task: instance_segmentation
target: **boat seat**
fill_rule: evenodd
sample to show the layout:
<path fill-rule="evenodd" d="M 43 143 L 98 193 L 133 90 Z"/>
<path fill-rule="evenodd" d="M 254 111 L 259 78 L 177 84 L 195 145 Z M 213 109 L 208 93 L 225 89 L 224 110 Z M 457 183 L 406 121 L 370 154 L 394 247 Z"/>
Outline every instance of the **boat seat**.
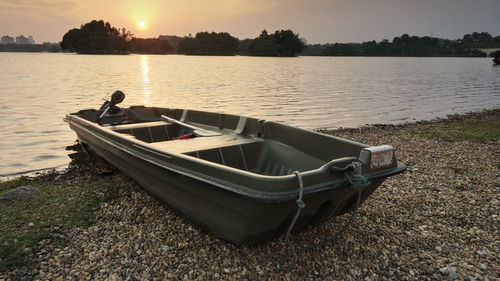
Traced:
<path fill-rule="evenodd" d="M 254 143 L 260 141 L 254 138 L 244 138 L 240 136 L 233 134 L 224 134 L 224 135 L 208 137 L 199 137 L 188 139 L 178 140 L 174 140 L 158 142 L 150 143 L 152 147 L 170 152 L 183 153 L 198 151 L 229 146 L 246 144 L 250 143 Z"/>
<path fill-rule="evenodd" d="M 170 124 L 164 121 L 155 121 L 153 122 L 135 123 L 116 125 L 112 126 L 108 126 L 108 128 L 114 131 L 124 130 L 129 129 L 134 129 L 151 127 L 160 126 L 164 126 Z"/>
<path fill-rule="evenodd" d="M 134 137 L 139 140 L 149 143 L 159 142 L 163 141 L 167 141 L 173 137 L 177 137 L 192 132 L 192 129 L 182 127 L 177 124 L 168 123 L 164 121 L 152 121 L 154 122 L 149 122 L 128 124 L 109 126 L 110 129 L 118 133 L 126 135 L 130 135 Z"/>

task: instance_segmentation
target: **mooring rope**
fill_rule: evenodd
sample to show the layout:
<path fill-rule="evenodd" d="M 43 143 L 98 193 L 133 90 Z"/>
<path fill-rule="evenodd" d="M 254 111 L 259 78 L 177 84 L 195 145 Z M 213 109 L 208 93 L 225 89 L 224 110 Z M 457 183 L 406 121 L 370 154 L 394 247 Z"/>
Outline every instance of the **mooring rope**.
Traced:
<path fill-rule="evenodd" d="M 357 190 L 357 198 L 355 207 L 349 219 L 339 231 L 335 234 L 331 240 L 324 238 L 322 242 L 305 247 L 296 250 L 295 247 L 291 248 L 291 244 L 289 240 L 289 235 L 299 216 L 301 211 L 306 206 L 302 200 L 303 196 L 303 183 L 301 174 L 297 170 L 292 174 L 296 174 L 299 180 L 299 198 L 296 200 L 298 207 L 297 211 L 286 233 L 285 237 L 288 249 L 287 253 L 281 261 L 280 266 L 284 265 L 285 263 L 291 255 L 298 256 L 298 252 L 304 252 L 308 250 L 319 246 L 323 247 L 329 242 L 335 242 L 353 222 L 359 208 L 361 202 L 362 188 L 369 184 L 367 177 L 361 174 L 361 163 L 357 162 L 353 162 L 345 167 L 351 168 L 344 175 L 350 184 L 350 188 Z M 290 268 L 284 268 L 286 272 L 292 269 Z M 297 267 L 295 263 L 293 267 Z"/>
<path fill-rule="evenodd" d="M 306 206 L 304 202 L 303 201 L 303 181 L 302 176 L 299 171 L 295 171 L 292 173 L 297 176 L 299 183 L 299 191 L 298 198 L 296 201 L 298 207 L 295 215 L 292 221 L 287 230 L 285 237 L 285 238 L 288 244 L 289 240 L 289 235 L 295 224 L 302 210 Z"/>
<path fill-rule="evenodd" d="M 345 167 L 352 168 L 352 171 L 344 173 L 346 178 L 350 183 L 351 185 L 354 189 L 359 189 L 368 185 L 368 180 L 366 176 L 362 175 L 361 171 L 362 167 L 361 163 L 359 162 L 353 162 Z"/>

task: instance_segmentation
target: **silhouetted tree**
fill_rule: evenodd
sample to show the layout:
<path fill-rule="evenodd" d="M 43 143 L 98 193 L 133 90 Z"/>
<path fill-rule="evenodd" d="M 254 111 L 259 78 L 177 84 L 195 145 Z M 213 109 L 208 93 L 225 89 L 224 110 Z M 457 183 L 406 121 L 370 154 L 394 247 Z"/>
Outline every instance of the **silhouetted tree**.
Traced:
<path fill-rule="evenodd" d="M 238 46 L 239 42 L 237 38 L 233 37 L 228 33 L 226 32 L 217 33 L 213 32 L 198 32 L 194 38 L 186 37 L 181 40 L 178 45 L 178 49 L 179 53 L 189 55 L 236 55 L 238 51 Z"/>
<path fill-rule="evenodd" d="M 268 34 L 267 30 L 263 30 L 259 36 L 253 40 L 249 46 L 248 47 L 248 54 L 252 56 L 278 56 L 278 47 L 275 43 L 272 36 Z"/>
<path fill-rule="evenodd" d="M 79 53 L 127 53 L 130 49 L 130 40 L 132 39 L 133 35 L 124 28 L 120 29 L 113 28 L 108 22 L 94 20 L 90 22 L 82 25 L 80 29 L 72 29 L 65 34 L 61 43 L 61 47 L 66 50 L 75 51 Z"/>
<path fill-rule="evenodd" d="M 60 45 L 62 49 L 68 50 L 72 52 L 76 51 L 77 47 L 78 41 L 80 37 L 81 30 L 76 28 L 74 28 L 67 32 L 63 37 L 63 39 Z"/>
<path fill-rule="evenodd" d="M 276 31 L 273 35 L 274 43 L 278 45 L 278 56 L 293 57 L 297 53 L 302 51 L 305 47 L 305 43 L 299 38 L 299 34 L 294 34 L 292 30 L 282 30 Z"/>
<path fill-rule="evenodd" d="M 168 43 L 172 48 L 171 52 L 174 53 L 178 53 L 178 48 L 179 42 L 183 40 L 183 38 L 178 36 L 172 35 L 160 35 L 158 38 L 158 39 L 163 40 L 168 42 Z"/>
<path fill-rule="evenodd" d="M 256 56 L 281 56 L 288 57 L 295 56 L 295 54 L 305 49 L 305 43 L 300 39 L 298 34 L 293 33 L 293 31 L 289 30 L 285 30 L 275 31 L 275 33 L 270 35 L 266 30 L 263 30 L 260 35 L 251 42 L 248 47 L 247 51 L 249 55 Z"/>
<path fill-rule="evenodd" d="M 239 41 L 239 52 L 238 50 L 239 55 L 249 55 L 248 50 L 249 46 L 252 44 L 253 40 L 254 39 L 248 39 L 249 38 Z"/>
<path fill-rule="evenodd" d="M 151 54 L 164 54 L 171 53 L 173 48 L 166 40 L 151 38 L 146 39 L 140 38 L 134 38 L 130 41 L 131 49 L 132 53 Z"/>

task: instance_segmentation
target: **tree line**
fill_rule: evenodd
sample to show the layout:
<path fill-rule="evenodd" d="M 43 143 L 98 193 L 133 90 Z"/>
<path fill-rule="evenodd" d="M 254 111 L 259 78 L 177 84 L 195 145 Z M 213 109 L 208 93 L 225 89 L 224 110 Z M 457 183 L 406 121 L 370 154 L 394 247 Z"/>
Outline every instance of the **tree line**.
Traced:
<path fill-rule="evenodd" d="M 58 52 L 62 52 L 62 50 L 59 44 L 53 43 L 45 43 L 43 44 L 25 44 L 21 45 L 17 44 L 0 44 L 0 52 L 49 52 L 53 53 Z"/>
<path fill-rule="evenodd" d="M 477 48 L 493 48 L 500 47 L 500 36 L 493 37 L 486 32 L 468 34 L 457 40 L 444 39 L 426 36 L 421 37 L 405 34 L 390 41 L 386 39 L 379 42 L 373 40 L 361 43 L 342 43 L 312 44 L 306 45 L 305 40 L 291 30 L 277 30 L 273 33 L 269 33 L 264 29 L 257 38 L 240 40 L 226 32 L 200 32 L 193 36 L 180 37 L 176 36 L 160 36 L 156 38 L 135 38 L 133 34 L 124 28 L 119 29 L 111 26 L 108 22 L 94 20 L 77 28 L 69 30 L 63 37 L 61 44 L 62 49 L 73 52 L 86 54 L 90 53 L 107 54 L 125 54 L 132 53 L 203 55 L 236 55 L 259 56 L 292 57 L 297 55 L 310 56 L 487 56 Z"/>
<path fill-rule="evenodd" d="M 157 38 L 136 38 L 124 28 L 120 29 L 114 28 L 107 22 L 94 20 L 77 28 L 69 30 L 63 37 L 61 44 L 62 49 L 83 54 L 114 54 L 139 53 L 162 54 L 175 53 L 189 55 L 235 55 L 266 56 L 279 56 L 292 57 L 306 48 L 304 41 L 291 30 L 278 30 L 271 34 L 264 30 L 256 39 L 246 39 L 242 41 L 226 32 L 199 32 L 194 37 L 188 36 L 183 38 L 175 36 L 161 36 Z"/>
<path fill-rule="evenodd" d="M 398 37 L 394 37 L 391 43 L 386 39 L 379 42 L 371 41 L 360 43 L 348 43 L 322 44 L 309 45 L 305 51 L 300 55 L 321 56 L 462 56 L 485 57 L 489 55 L 477 49 L 482 48 L 496 48 L 500 47 L 500 36 L 494 37 L 486 32 L 475 32 L 471 34 L 467 34 L 460 39 L 454 40 L 444 39 L 426 36 L 422 37 L 405 35 Z"/>

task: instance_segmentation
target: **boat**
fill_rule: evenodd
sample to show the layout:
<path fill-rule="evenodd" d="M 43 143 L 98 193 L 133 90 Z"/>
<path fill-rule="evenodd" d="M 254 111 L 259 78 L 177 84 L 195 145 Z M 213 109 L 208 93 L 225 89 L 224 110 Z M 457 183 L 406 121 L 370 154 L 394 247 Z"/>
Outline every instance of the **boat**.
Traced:
<path fill-rule="evenodd" d="M 496 51 L 495 56 L 493 60 L 494 64 L 496 65 L 500 65 L 500 50 L 498 51 Z"/>
<path fill-rule="evenodd" d="M 81 143 L 134 180 L 152 195 L 164 202 L 168 206 L 203 229 L 233 243 L 250 245 L 263 242 L 287 232 L 323 222 L 334 216 L 342 215 L 357 208 L 387 177 L 403 172 L 407 167 L 396 159 L 394 148 L 388 145 L 371 147 L 357 142 L 276 122 L 238 115 L 183 109 L 137 106 L 122 108 L 115 105 L 125 98 L 122 92 L 116 91 L 110 100 L 98 109 L 86 109 L 66 115 L 65 120 L 76 134 Z"/>

